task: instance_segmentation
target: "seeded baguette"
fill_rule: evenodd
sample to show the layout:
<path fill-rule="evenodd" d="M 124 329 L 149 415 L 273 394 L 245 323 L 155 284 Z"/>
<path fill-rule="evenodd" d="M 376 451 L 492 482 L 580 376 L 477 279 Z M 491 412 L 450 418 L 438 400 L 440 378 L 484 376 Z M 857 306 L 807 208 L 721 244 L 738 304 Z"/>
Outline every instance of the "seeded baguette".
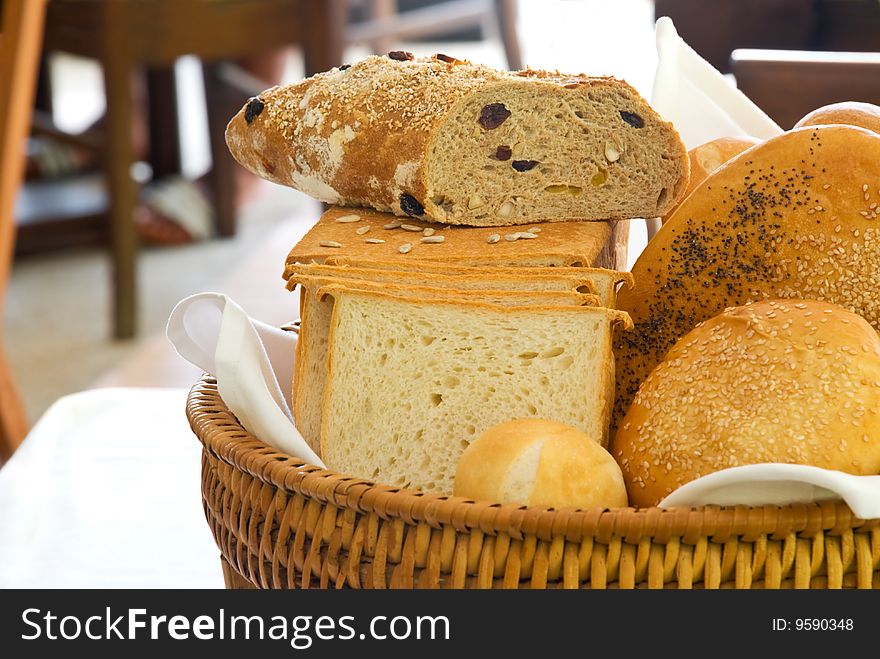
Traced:
<path fill-rule="evenodd" d="M 404 220 L 390 214 L 370 210 L 333 207 L 328 209 L 292 250 L 287 258 L 288 263 L 322 262 L 329 257 L 347 257 L 413 261 L 440 260 L 451 265 L 525 266 L 529 267 L 588 266 L 595 263 L 612 237 L 612 224 L 604 222 L 530 223 L 524 227 L 492 228 L 454 227 L 412 219 Z M 442 236 L 446 239 L 441 244 L 421 244 L 425 230 L 433 231 L 432 236 Z M 538 227 L 537 238 L 506 240 L 505 236 L 520 233 L 532 233 L 525 230 Z M 398 249 L 405 244 L 413 245 L 410 253 L 402 254 Z M 338 222 L 340 218 L 359 217 L 358 222 Z M 382 239 L 385 243 L 371 244 L 366 239 Z M 498 243 L 487 242 L 492 235 L 498 236 Z M 357 234 L 363 227 L 370 227 L 367 233 Z M 383 227 L 401 225 L 390 230 Z M 339 246 L 327 246 L 330 241 Z"/>
<path fill-rule="evenodd" d="M 231 153 L 243 166 L 266 179 L 298 189 L 322 201 L 345 206 L 361 206 L 442 223 L 478 226 L 507 226 L 547 221 L 624 219 L 663 216 L 682 196 L 688 179 L 688 157 L 679 136 L 627 83 L 613 79 L 535 71 L 505 72 L 443 56 L 416 60 L 404 53 L 369 58 L 350 66 L 336 68 L 293 85 L 272 88 L 251 99 L 231 121 L 225 135 Z"/>
<path fill-rule="evenodd" d="M 615 423 L 623 416 L 642 382 L 678 340 L 697 325 L 730 307 L 770 298 L 804 298 L 834 303 L 865 318 L 875 329 L 880 329 L 880 200 L 880 135 L 860 128 L 838 125 L 796 129 L 751 148 L 709 176 L 679 207 L 645 249 L 633 267 L 634 288 L 619 291 L 618 306 L 631 314 L 636 330 L 617 336 L 615 350 L 618 360 Z"/>
<path fill-rule="evenodd" d="M 363 274 L 376 280 L 351 278 L 357 273 L 341 273 L 337 270 L 328 274 L 294 274 L 289 281 L 289 287 L 299 284 L 302 288 L 300 303 L 301 323 L 296 355 L 296 367 L 292 395 L 294 418 L 298 429 L 315 452 L 320 452 L 320 431 L 322 402 L 327 370 L 328 338 L 333 307 L 333 298 L 318 299 L 319 288 L 334 284 L 365 291 L 385 291 L 422 299 L 451 298 L 482 301 L 507 306 L 552 305 L 576 306 L 585 305 L 599 306 L 599 298 L 593 294 L 578 292 L 588 287 L 565 277 L 529 281 L 520 277 L 472 278 L 465 282 L 461 278 L 447 277 L 439 281 L 430 277 L 394 272 L 369 271 Z M 326 266 L 313 266 L 305 271 L 328 270 Z M 471 285 L 470 289 L 458 288 L 456 284 Z M 485 287 L 498 286 L 498 290 Z"/>
<path fill-rule="evenodd" d="M 330 469 L 396 486 L 451 494 L 459 455 L 479 434 L 498 423 L 515 418 L 542 418 L 570 424 L 606 443 L 613 384 L 612 329 L 629 324 L 627 314 L 598 307 L 507 307 L 463 300 L 429 300 L 329 286 L 318 293 L 335 298 L 329 338 L 328 375 L 324 395 L 321 434 L 321 455 Z"/>

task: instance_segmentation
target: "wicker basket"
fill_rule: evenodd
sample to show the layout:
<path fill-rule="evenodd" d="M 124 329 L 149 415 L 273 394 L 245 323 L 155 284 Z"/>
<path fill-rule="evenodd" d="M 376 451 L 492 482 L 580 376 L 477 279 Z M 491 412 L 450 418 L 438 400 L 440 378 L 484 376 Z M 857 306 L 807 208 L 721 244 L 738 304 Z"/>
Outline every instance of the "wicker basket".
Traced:
<path fill-rule="evenodd" d="M 202 492 L 206 517 L 221 552 L 226 585 L 231 588 L 635 588 L 865 588 L 880 587 L 880 520 L 861 521 L 842 503 L 758 507 L 594 510 L 576 511 L 494 504 L 391 488 L 311 466 L 271 448 L 247 433 L 222 403 L 214 380 L 205 376 L 190 392 L 186 414 L 203 447 Z"/>

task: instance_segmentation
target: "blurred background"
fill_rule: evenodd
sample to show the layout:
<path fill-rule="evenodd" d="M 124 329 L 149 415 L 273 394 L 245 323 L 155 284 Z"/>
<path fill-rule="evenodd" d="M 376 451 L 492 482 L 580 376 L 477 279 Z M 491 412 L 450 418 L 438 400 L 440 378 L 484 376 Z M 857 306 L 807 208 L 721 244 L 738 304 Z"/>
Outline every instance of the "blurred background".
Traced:
<path fill-rule="evenodd" d="M 684 39 L 745 91 L 785 129 L 814 107 L 840 100 L 880 101 L 880 1 L 864 0 L 321 0 L 49 0 L 37 37 L 42 46 L 23 176 L 11 216 L 0 221 L 16 226 L 16 239 L 0 242 L 14 257 L 6 287 L 3 342 L 11 367 L 11 387 L 0 390 L 5 406 L 19 393 L 27 420 L 35 421 L 59 396 L 97 386 L 190 386 L 200 374 L 174 354 L 161 332 L 173 304 L 189 294 L 210 290 L 228 293 L 255 317 L 276 326 L 296 317 L 296 297 L 286 291 L 280 277 L 286 253 L 319 215 L 320 206 L 300 193 L 253 179 L 231 161 L 222 142 L 225 123 L 252 93 L 373 53 L 405 48 L 419 56 L 439 52 L 504 68 L 547 68 L 624 78 L 649 98 L 656 60 L 653 41 L 654 16 L 671 15 Z M 645 236 L 632 236 L 632 258 Z M 4 17 L 16 0 L 0 0 Z M 15 25 L 0 24 L 0 39 Z"/>

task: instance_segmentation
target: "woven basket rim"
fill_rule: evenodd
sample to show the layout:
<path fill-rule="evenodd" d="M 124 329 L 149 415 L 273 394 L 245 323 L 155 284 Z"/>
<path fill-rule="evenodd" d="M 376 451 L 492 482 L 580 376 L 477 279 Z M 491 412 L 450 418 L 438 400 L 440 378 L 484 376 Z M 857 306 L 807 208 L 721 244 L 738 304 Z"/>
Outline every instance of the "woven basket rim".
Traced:
<path fill-rule="evenodd" d="M 245 430 L 220 398 L 215 378 L 204 374 L 188 393 L 186 413 L 192 429 L 206 451 L 221 461 L 285 492 L 364 513 L 374 513 L 385 519 L 400 519 L 409 524 L 425 523 L 438 529 L 448 524 L 460 531 L 480 531 L 491 534 L 506 533 L 515 539 L 529 533 L 546 540 L 561 536 L 574 542 L 591 536 L 602 542 L 618 536 L 636 542 L 648 536 L 660 541 L 677 536 L 686 540 L 707 537 L 720 542 L 735 538 L 750 540 L 766 534 L 778 540 L 792 533 L 809 536 L 824 532 L 834 536 L 852 528 L 871 528 L 880 524 L 880 520 L 863 520 L 856 517 L 844 502 L 826 501 L 808 504 L 718 507 L 632 508 L 577 510 L 495 503 L 392 487 L 308 464 L 301 459 L 274 449 Z"/>

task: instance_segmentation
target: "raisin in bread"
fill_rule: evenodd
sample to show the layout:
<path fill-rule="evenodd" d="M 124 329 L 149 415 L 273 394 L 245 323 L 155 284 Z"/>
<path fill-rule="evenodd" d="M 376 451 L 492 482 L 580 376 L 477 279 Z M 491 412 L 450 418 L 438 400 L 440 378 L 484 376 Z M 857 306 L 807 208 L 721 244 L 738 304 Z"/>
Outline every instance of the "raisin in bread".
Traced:
<path fill-rule="evenodd" d="M 613 393 L 612 331 L 617 326 L 630 324 L 626 313 L 590 306 L 507 307 L 463 300 L 422 299 L 330 286 L 323 290 L 335 299 L 330 331 L 327 381 L 324 395 L 321 434 L 322 457 L 331 469 L 393 485 L 452 494 L 457 461 L 468 444 L 490 427 L 513 418 L 542 418 L 572 425 L 605 443 Z"/>
<path fill-rule="evenodd" d="M 227 126 L 226 139 L 232 155 L 246 168 L 267 179 L 296 188 L 324 202 L 348 206 L 362 206 L 443 223 L 482 226 L 516 225 L 544 221 L 620 219 L 662 216 L 679 201 L 688 181 L 688 156 L 677 132 L 627 83 L 613 79 L 535 71 L 505 72 L 443 56 L 415 59 L 408 53 L 389 53 L 323 73 L 293 85 L 271 88 L 249 101 Z"/>

